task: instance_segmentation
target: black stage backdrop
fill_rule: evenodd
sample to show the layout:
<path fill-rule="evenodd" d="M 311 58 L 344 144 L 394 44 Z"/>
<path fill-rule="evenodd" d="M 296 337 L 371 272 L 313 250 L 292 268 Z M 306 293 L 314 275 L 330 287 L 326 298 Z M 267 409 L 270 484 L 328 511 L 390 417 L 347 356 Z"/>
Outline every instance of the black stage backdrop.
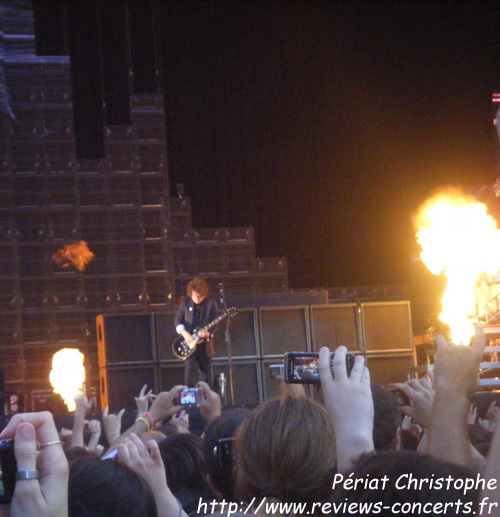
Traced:
<path fill-rule="evenodd" d="M 194 223 L 202 226 L 254 225 L 260 256 L 288 256 L 291 287 L 404 283 L 410 282 L 410 257 L 415 251 L 410 215 L 437 185 L 458 184 L 474 192 L 481 184 L 494 182 L 496 137 L 492 123 L 491 93 L 500 87 L 500 4 L 446 3 L 272 2 L 162 3 L 161 15 L 164 56 L 163 87 L 166 97 L 169 158 L 172 184 L 182 182 L 193 199 Z"/>
<path fill-rule="evenodd" d="M 128 119 L 118 96 L 129 93 L 118 54 L 123 47 L 123 27 L 131 34 L 127 51 L 133 64 L 133 90 L 137 92 L 161 89 L 165 98 L 169 169 L 172 195 L 177 183 L 184 183 L 186 195 L 191 197 L 195 227 L 255 226 L 258 256 L 287 256 L 291 287 L 408 283 L 411 279 L 410 259 L 416 252 L 410 216 L 435 187 L 452 184 L 473 192 L 497 178 L 496 138 L 490 94 L 500 89 L 500 2 L 280 2 L 228 1 L 224 2 L 162 1 L 128 1 L 126 9 L 110 8 L 105 0 L 73 0 L 68 14 L 82 24 L 98 10 L 104 94 L 108 99 L 105 120 Z M 70 53 L 78 51 L 69 31 Z M 43 12 L 44 0 L 35 2 Z M 90 64 L 80 72 L 89 75 Z"/>

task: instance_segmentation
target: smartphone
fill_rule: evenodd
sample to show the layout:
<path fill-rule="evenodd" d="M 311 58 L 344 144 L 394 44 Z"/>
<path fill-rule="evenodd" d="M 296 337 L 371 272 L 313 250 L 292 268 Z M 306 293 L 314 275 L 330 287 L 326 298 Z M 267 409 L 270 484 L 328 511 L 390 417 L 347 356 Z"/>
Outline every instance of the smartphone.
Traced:
<path fill-rule="evenodd" d="M 409 397 L 401 390 L 394 387 L 388 387 L 388 390 L 396 396 L 398 406 L 410 406 L 411 404 Z"/>
<path fill-rule="evenodd" d="M 285 355 L 285 374 L 284 378 L 286 383 L 310 384 L 315 384 L 320 383 L 319 371 L 318 367 L 319 353 L 311 352 L 287 352 Z M 354 364 L 355 355 L 351 354 L 346 354 L 346 364 L 348 376 Z M 331 353 L 330 360 L 330 364 L 332 375 L 334 374 L 333 363 L 334 353 Z"/>
<path fill-rule="evenodd" d="M 198 403 L 198 388 L 185 388 L 187 389 L 183 389 L 180 393 L 180 397 L 179 404 L 182 405 L 197 405 Z"/>
<path fill-rule="evenodd" d="M 282 364 L 273 364 L 269 366 L 269 371 L 270 377 L 271 379 L 275 379 L 276 377 L 280 376 L 284 379 L 284 365 Z"/>
<path fill-rule="evenodd" d="M 218 439 L 215 447 L 214 448 L 214 452 L 216 455 L 218 460 L 218 464 L 220 468 L 227 467 L 232 467 L 234 462 L 233 461 L 233 445 L 236 439 L 235 437 L 230 437 L 228 438 Z"/>
<path fill-rule="evenodd" d="M 15 486 L 17 466 L 14 454 L 14 441 L 11 439 L 0 440 L 0 504 L 10 503 L 11 501 Z"/>

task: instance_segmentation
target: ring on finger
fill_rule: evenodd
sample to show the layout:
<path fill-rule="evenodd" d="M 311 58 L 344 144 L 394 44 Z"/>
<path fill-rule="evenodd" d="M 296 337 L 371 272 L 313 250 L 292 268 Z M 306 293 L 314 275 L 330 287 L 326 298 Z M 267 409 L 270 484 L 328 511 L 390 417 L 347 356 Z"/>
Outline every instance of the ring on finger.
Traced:
<path fill-rule="evenodd" d="M 52 441 L 41 444 L 40 445 L 41 448 L 45 447 L 50 445 L 61 444 L 61 441 L 59 440 L 54 440 L 56 441 Z"/>
<path fill-rule="evenodd" d="M 16 480 L 23 480 L 40 479 L 40 472 L 37 470 L 20 470 L 16 472 Z"/>

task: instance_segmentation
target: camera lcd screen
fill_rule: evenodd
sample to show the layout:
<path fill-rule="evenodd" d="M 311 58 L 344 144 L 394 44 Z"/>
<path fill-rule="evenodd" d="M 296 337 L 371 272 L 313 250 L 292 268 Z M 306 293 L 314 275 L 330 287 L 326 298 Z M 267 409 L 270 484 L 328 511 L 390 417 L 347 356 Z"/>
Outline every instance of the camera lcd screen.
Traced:
<path fill-rule="evenodd" d="M 319 382 L 318 357 L 316 356 L 305 355 L 301 356 L 294 355 L 291 356 L 288 370 L 289 374 L 289 382 L 302 383 L 315 383 Z"/>
<path fill-rule="evenodd" d="M 189 388 L 181 391 L 180 396 L 180 404 L 183 405 L 196 405 L 198 402 L 198 389 L 196 388 Z"/>
<path fill-rule="evenodd" d="M 10 503 L 15 486 L 16 462 L 13 447 L 13 440 L 9 439 L 0 440 L 0 504 Z"/>
<path fill-rule="evenodd" d="M 284 375 L 284 365 L 282 364 L 274 364 L 269 366 L 269 370 L 270 378 L 273 379 L 277 378 L 279 376 L 283 377 Z"/>
<path fill-rule="evenodd" d="M 319 354 L 312 352 L 287 352 L 285 355 L 285 383 L 313 384 L 320 383 L 320 379 L 318 366 Z M 349 376 L 354 364 L 355 355 L 351 354 L 346 354 L 346 368 Z M 330 357 L 330 363 L 332 375 L 334 374 L 333 369 L 333 360 L 334 354 L 332 353 Z"/>

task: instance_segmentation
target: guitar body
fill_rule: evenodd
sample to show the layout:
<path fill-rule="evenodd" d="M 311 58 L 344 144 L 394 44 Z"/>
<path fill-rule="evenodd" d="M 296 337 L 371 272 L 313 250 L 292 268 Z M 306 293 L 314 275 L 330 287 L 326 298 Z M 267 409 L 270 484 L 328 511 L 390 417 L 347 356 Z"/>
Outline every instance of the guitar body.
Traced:
<path fill-rule="evenodd" d="M 195 351 L 198 344 L 204 341 L 195 334 L 192 335 L 195 340 L 195 342 L 191 345 L 188 344 L 182 335 L 177 336 L 174 340 L 172 344 L 172 349 L 174 354 L 180 359 L 184 360 L 191 356 Z"/>
<path fill-rule="evenodd" d="M 237 310 L 234 308 L 230 308 L 220 315 L 214 320 L 204 327 L 196 330 L 192 335 L 195 341 L 191 345 L 187 343 L 181 334 L 176 337 L 172 343 L 172 349 L 174 354 L 180 359 L 184 360 L 191 356 L 195 351 L 198 344 L 205 341 L 204 339 L 200 338 L 196 332 L 203 330 L 208 330 L 227 317 L 230 318 L 237 314 Z M 213 355 L 213 346 L 211 353 L 208 352 L 211 358 Z"/>

